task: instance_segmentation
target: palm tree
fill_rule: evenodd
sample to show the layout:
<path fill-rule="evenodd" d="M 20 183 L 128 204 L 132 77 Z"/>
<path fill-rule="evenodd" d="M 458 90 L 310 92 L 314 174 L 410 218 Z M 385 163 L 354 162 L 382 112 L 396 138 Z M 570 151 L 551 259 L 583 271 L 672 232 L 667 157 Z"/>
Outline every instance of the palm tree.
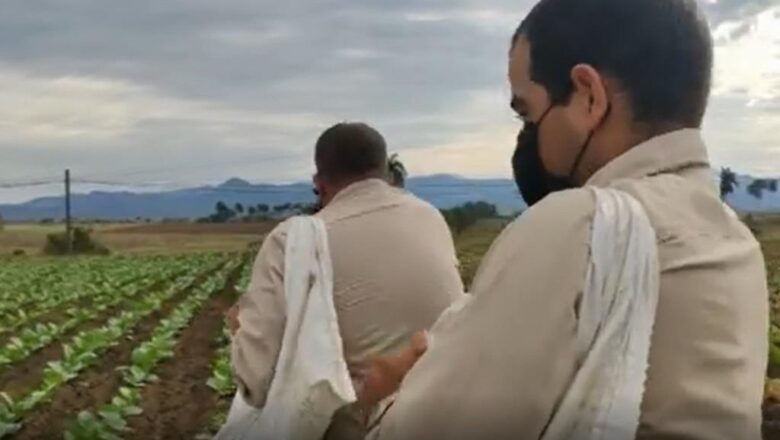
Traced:
<path fill-rule="evenodd" d="M 215 207 L 215 213 L 211 216 L 212 222 L 223 223 L 235 216 L 235 212 L 229 208 L 227 204 L 222 201 L 218 201 Z"/>
<path fill-rule="evenodd" d="M 739 186 L 736 174 L 729 168 L 725 167 L 721 168 L 720 177 L 720 196 L 722 200 L 725 200 L 728 195 L 734 192 L 735 188 Z"/>
<path fill-rule="evenodd" d="M 405 186 L 406 177 L 408 173 L 404 165 L 400 160 L 397 153 L 391 155 L 388 161 L 388 170 L 389 180 L 392 185 L 401 188 Z"/>

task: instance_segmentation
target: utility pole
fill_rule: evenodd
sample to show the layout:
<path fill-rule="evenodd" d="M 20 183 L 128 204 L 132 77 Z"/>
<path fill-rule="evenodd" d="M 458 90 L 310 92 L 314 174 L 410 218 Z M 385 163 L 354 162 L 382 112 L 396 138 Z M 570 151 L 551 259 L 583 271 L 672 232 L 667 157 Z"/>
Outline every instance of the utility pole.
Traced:
<path fill-rule="evenodd" d="M 71 210 L 70 178 L 70 170 L 66 168 L 65 173 L 65 192 L 66 228 L 67 248 L 68 254 L 72 253 L 72 248 L 73 244 L 72 235 Z"/>

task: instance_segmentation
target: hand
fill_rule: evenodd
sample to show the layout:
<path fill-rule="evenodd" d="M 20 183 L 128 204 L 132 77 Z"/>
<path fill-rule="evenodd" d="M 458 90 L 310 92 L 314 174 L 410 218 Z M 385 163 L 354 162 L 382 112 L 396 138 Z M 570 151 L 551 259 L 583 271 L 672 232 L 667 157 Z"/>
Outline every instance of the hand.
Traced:
<path fill-rule="evenodd" d="M 238 304 L 234 304 L 225 314 L 225 319 L 231 335 L 235 335 L 240 327 L 240 323 L 238 317 L 239 309 Z"/>
<path fill-rule="evenodd" d="M 365 408 L 370 408 L 377 404 L 397 391 L 402 381 L 408 372 L 428 348 L 428 341 L 427 332 L 422 331 L 415 334 L 408 345 L 397 356 L 374 357 L 369 359 L 365 364 L 359 379 L 358 396 L 358 403 Z"/>

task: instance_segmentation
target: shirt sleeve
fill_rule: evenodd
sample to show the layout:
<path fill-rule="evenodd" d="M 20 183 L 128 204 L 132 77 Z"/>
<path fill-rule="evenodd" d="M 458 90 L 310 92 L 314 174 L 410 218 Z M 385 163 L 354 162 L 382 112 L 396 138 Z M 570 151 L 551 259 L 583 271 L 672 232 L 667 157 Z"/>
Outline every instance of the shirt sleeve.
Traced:
<path fill-rule="evenodd" d="M 281 346 L 285 322 L 284 275 L 284 254 L 286 233 L 283 223 L 269 234 L 263 243 L 254 264 L 251 278 L 247 291 L 238 299 L 240 330 L 232 337 L 231 355 L 232 365 L 237 384 L 245 399 L 252 406 L 259 408 L 264 406 Z"/>
<path fill-rule="evenodd" d="M 539 438 L 576 371 L 576 345 L 577 307 L 584 285 L 594 204 L 592 193 L 582 189 L 553 194 L 526 212 L 503 232 L 483 261 L 474 286 L 474 298 L 458 314 L 457 319 L 443 331 L 434 334 L 429 350 L 406 376 L 394 405 L 387 413 L 375 433 L 382 439 L 431 438 Z"/>

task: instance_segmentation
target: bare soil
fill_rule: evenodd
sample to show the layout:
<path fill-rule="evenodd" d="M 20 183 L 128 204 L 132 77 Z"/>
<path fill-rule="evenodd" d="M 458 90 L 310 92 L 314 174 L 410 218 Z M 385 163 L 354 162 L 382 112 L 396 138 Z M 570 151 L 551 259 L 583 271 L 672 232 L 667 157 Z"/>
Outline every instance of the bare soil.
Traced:
<path fill-rule="evenodd" d="M 109 401 L 116 393 L 121 382 L 121 373 L 115 368 L 129 363 L 132 352 L 139 342 L 149 338 L 161 319 L 182 301 L 192 289 L 221 267 L 209 270 L 200 275 L 192 284 L 164 303 L 162 307 L 140 322 L 129 337 L 116 346 L 109 349 L 101 355 L 101 362 L 82 372 L 77 379 L 58 388 L 51 401 L 36 409 L 24 419 L 22 429 L 11 438 L 17 439 L 36 440 L 40 439 L 61 438 L 62 434 L 67 428 L 67 423 L 82 410 L 93 409 Z"/>
<path fill-rule="evenodd" d="M 212 298 L 187 329 L 182 333 L 175 349 L 175 356 L 161 365 L 157 373 L 160 380 L 143 388 L 142 395 L 142 415 L 129 419 L 130 433 L 127 437 L 159 440 L 178 439 L 192 439 L 207 427 L 211 415 L 219 405 L 218 396 L 205 384 L 211 374 L 211 364 L 217 347 L 214 342 L 224 326 L 224 314 L 234 301 L 235 295 L 233 285 L 240 272 L 240 266 L 229 276 L 224 290 Z"/>
<path fill-rule="evenodd" d="M 48 362 L 59 359 L 63 356 L 62 342 L 81 332 L 97 328 L 103 325 L 112 317 L 121 312 L 122 302 L 119 305 L 109 308 L 93 319 L 85 322 L 66 332 L 54 341 L 35 352 L 23 360 L 0 371 L 0 389 L 15 397 L 23 395 L 39 383 L 41 374 Z M 53 311 L 36 320 L 36 322 L 48 322 L 59 323 L 68 318 L 61 311 Z M 148 288 L 148 292 L 153 292 L 174 280 L 177 276 L 156 282 Z M 91 299 L 78 303 L 87 308 Z"/>

